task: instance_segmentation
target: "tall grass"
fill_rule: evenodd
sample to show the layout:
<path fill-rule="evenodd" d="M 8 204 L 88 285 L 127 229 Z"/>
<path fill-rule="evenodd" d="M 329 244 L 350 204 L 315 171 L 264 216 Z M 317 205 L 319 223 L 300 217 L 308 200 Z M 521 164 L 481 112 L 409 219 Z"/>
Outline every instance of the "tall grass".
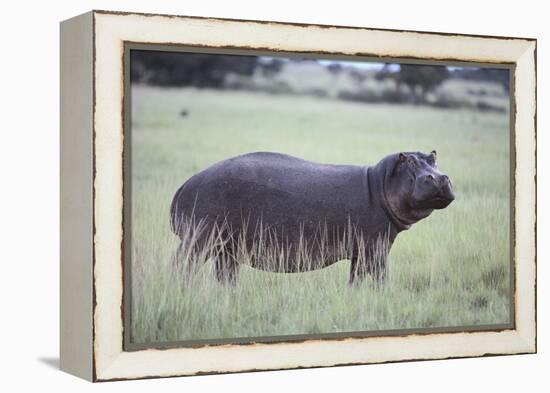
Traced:
<path fill-rule="evenodd" d="M 218 279 L 223 282 L 231 278 L 226 274 L 236 269 L 222 268 L 231 265 L 248 265 L 264 271 L 280 273 L 292 273 L 307 272 L 324 268 L 338 261 L 351 257 L 354 253 L 359 266 L 364 266 L 374 273 L 384 270 L 386 257 L 390 247 L 389 238 L 389 231 L 371 239 L 364 234 L 361 229 L 349 221 L 346 227 L 342 228 L 319 225 L 316 229 L 306 231 L 304 226 L 300 227 L 294 239 L 279 228 L 264 225 L 262 221 L 251 223 L 246 219 L 236 227 L 229 224 L 227 220 L 222 218 L 209 223 L 203 218 L 197 218 L 191 215 L 176 216 L 176 229 L 181 241 L 174 256 L 174 262 L 180 269 L 179 273 L 183 280 L 192 279 L 196 268 L 213 260 L 220 263 Z M 233 285 L 235 280 L 230 280 Z"/>
<path fill-rule="evenodd" d="M 398 329 L 508 323 L 510 316 L 508 117 L 500 114 L 401 106 L 355 104 L 323 99 L 255 94 L 136 87 L 133 91 L 132 186 L 132 304 L 131 340 L 136 343 L 155 343 L 167 341 Z M 438 211 L 398 236 L 389 254 L 389 277 L 384 287 L 377 287 L 370 278 L 357 287 L 347 285 L 350 263 L 344 260 L 324 269 L 306 273 L 284 274 L 253 269 L 243 260 L 236 286 L 221 285 L 216 281 L 213 262 L 204 254 L 191 280 L 184 279 L 184 272 L 171 261 L 180 241 L 169 229 L 169 205 L 178 186 L 202 168 L 227 157 L 251 151 L 279 151 L 320 162 L 335 163 L 374 164 L 386 154 L 399 151 L 427 151 L 438 150 L 439 166 L 453 181 L 457 198 L 446 210 Z M 183 108 L 189 113 L 185 118 L 178 116 Z"/>

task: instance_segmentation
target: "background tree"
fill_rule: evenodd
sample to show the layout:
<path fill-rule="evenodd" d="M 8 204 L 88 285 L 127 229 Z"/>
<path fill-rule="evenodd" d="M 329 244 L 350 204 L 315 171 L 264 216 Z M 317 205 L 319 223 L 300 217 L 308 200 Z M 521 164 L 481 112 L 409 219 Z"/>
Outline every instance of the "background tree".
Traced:
<path fill-rule="evenodd" d="M 140 82 L 162 86 L 188 86 L 218 88 L 222 88 L 226 75 L 232 73 L 248 76 L 252 75 L 258 63 L 258 58 L 254 56 L 228 55 L 217 55 L 196 53 L 151 51 L 131 50 L 131 65 L 130 74 L 132 82 Z"/>
<path fill-rule="evenodd" d="M 268 61 L 264 62 L 261 63 L 261 69 L 262 75 L 263 75 L 268 78 L 272 78 L 281 71 L 284 65 L 284 64 L 283 60 L 277 58 L 273 58 Z"/>
<path fill-rule="evenodd" d="M 329 64 L 326 67 L 329 72 L 334 76 L 336 76 L 340 74 L 343 70 L 343 66 L 340 63 L 334 62 Z"/>
<path fill-rule="evenodd" d="M 395 74 L 395 79 L 398 85 L 404 85 L 408 86 L 411 92 L 411 100 L 415 103 L 426 103 L 426 94 L 433 90 L 449 77 L 449 72 L 445 66 L 435 66 L 419 65 L 401 64 L 399 71 Z"/>

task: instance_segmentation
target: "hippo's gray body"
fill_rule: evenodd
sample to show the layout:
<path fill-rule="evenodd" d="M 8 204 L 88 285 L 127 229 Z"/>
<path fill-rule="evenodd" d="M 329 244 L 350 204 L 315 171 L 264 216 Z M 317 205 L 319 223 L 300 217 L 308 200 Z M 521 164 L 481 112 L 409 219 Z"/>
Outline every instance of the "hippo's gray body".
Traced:
<path fill-rule="evenodd" d="M 404 191 L 411 188 L 409 179 L 397 170 L 399 165 L 405 163 L 404 154 L 390 155 L 374 166 L 321 164 L 278 153 L 251 153 L 224 160 L 209 167 L 193 176 L 181 186 L 174 196 L 171 208 L 171 228 L 183 240 L 179 250 L 186 247 L 186 237 L 190 233 L 186 225 L 201 223 L 203 237 L 218 227 L 221 239 L 220 246 L 212 251 L 217 259 L 216 270 L 218 279 L 235 280 L 239 262 L 237 254 L 245 248 L 249 255 L 260 255 L 251 252 L 258 244 L 279 254 L 280 258 L 253 257 L 248 261 L 253 267 L 265 270 L 288 272 L 306 271 L 325 267 L 345 258 L 352 259 L 350 283 L 370 272 L 379 281 L 384 279 L 386 271 L 385 257 L 397 234 L 441 206 L 423 206 L 415 211 L 403 199 L 411 198 L 414 190 L 409 193 Z M 451 201 L 453 197 L 449 180 L 439 188 L 438 201 L 443 197 Z M 444 176 L 438 173 L 435 164 L 423 170 L 437 176 Z M 431 156 L 420 153 L 407 153 L 406 157 L 422 155 L 424 160 Z M 274 259 L 282 262 L 273 264 Z"/>

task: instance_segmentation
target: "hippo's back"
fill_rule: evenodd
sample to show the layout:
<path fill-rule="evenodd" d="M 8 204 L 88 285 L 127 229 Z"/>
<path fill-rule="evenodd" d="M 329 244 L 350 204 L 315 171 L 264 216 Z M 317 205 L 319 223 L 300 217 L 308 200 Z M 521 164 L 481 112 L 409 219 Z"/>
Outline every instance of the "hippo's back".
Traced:
<path fill-rule="evenodd" d="M 357 217 L 364 210 L 365 194 L 365 168 L 352 165 L 334 165 L 317 163 L 282 154 L 261 152 L 247 154 L 224 160 L 209 167 L 193 176 L 181 186 L 174 196 L 171 209 L 172 226 L 176 234 L 181 235 L 177 223 L 183 218 L 211 222 L 225 221 L 234 229 L 241 228 L 245 224 L 255 226 L 259 223 L 265 228 L 276 228 L 287 231 L 290 236 L 298 228 L 314 230 L 320 225 L 346 225 L 350 215 Z"/>

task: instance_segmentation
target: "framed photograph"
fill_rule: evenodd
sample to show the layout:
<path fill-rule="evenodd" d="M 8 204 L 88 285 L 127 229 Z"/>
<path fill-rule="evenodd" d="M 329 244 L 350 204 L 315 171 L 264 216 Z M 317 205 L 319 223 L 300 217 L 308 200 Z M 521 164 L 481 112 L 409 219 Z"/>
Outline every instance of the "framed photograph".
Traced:
<path fill-rule="evenodd" d="M 93 11 L 61 23 L 61 369 L 89 380 L 98 381 L 513 354 L 536 353 L 536 39 L 495 37 L 257 21 Z"/>

